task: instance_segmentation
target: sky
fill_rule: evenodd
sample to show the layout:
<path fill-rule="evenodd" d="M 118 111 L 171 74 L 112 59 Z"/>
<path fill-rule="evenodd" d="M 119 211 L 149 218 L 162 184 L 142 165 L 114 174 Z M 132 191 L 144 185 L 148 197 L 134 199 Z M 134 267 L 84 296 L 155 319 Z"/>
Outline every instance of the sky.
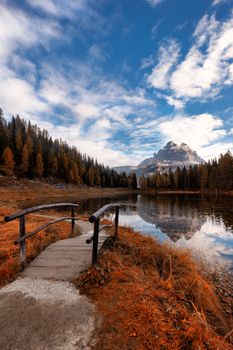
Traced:
<path fill-rule="evenodd" d="M 171 140 L 179 144 L 185 142 L 206 160 L 214 158 L 229 150 L 233 151 L 233 0 L 35 0 L 0 0 L 0 106 L 7 118 L 17 114 L 43 128 L 47 129 L 53 138 L 60 138 L 108 166 L 136 165 L 146 158 L 151 156 Z"/>

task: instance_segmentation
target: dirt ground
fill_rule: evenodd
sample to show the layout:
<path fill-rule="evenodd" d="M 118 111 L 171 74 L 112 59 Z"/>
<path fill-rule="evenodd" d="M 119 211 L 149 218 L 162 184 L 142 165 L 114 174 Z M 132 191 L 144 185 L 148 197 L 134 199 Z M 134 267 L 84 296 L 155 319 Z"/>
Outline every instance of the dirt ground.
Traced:
<path fill-rule="evenodd" d="M 87 297 L 81 296 L 78 291 L 71 283 L 62 281 L 21 278 L 4 287 L 0 291 L 0 308 L 1 312 L 0 333 L 1 350 L 73 350 L 81 349 L 90 350 L 90 344 L 94 342 L 93 335 L 96 322 L 96 314 L 94 305 L 90 303 Z"/>
<path fill-rule="evenodd" d="M 29 207 L 36 204 L 38 205 L 47 203 L 69 201 L 77 202 L 79 200 L 98 197 L 118 195 L 128 193 L 132 193 L 133 190 L 121 188 L 118 189 L 114 188 L 101 188 L 73 185 L 61 183 L 51 184 L 39 181 L 26 180 L 8 179 L 6 177 L 0 176 L 0 207 L 15 209 Z"/>

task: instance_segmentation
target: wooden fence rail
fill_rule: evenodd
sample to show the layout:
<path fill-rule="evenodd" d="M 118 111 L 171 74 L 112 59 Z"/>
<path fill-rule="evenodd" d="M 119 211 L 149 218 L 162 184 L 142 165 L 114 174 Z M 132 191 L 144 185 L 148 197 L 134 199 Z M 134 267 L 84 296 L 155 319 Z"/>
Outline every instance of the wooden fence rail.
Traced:
<path fill-rule="evenodd" d="M 13 244 L 20 244 L 20 272 L 24 269 L 26 265 L 26 239 L 36 234 L 42 230 L 53 224 L 63 221 L 67 220 L 71 220 L 71 232 L 73 235 L 75 223 L 75 220 L 79 220 L 75 215 L 75 209 L 80 205 L 72 203 L 58 203 L 54 204 L 50 204 L 35 206 L 21 211 L 8 216 L 4 217 L 5 222 L 9 222 L 19 218 L 19 238 Z M 44 224 L 30 233 L 26 233 L 26 215 L 42 210 L 48 209 L 61 208 L 66 208 L 68 207 L 71 211 L 71 216 L 67 217 L 64 217 L 47 222 L 49 223 Z"/>
<path fill-rule="evenodd" d="M 115 225 L 114 235 L 114 239 L 117 239 L 118 234 L 119 214 L 120 204 L 107 204 L 90 216 L 89 221 L 94 224 L 93 235 L 85 241 L 89 244 L 93 241 L 92 260 L 92 266 L 96 265 L 97 261 L 98 251 L 98 242 L 99 232 L 103 230 L 105 228 L 109 228 Z M 111 225 L 106 225 L 100 226 L 100 219 L 105 213 L 113 210 L 114 208 L 115 210 L 115 216 L 114 223 Z"/>
<path fill-rule="evenodd" d="M 79 204 L 69 203 L 59 203 L 55 204 L 50 204 L 35 206 L 21 211 L 8 216 L 4 218 L 5 222 L 9 222 L 16 219 L 19 219 L 19 238 L 15 240 L 14 244 L 20 244 L 20 272 L 24 269 L 26 265 L 26 240 L 41 231 L 45 229 L 49 226 L 56 223 L 67 220 L 71 220 L 71 233 L 73 234 L 74 230 L 75 220 L 79 220 L 75 215 L 75 209 L 79 207 Z M 130 206 L 126 204 L 107 204 L 90 216 L 89 221 L 94 224 L 93 233 L 91 237 L 86 240 L 86 243 L 89 244 L 93 241 L 92 258 L 92 266 L 96 265 L 97 261 L 98 249 L 98 244 L 99 234 L 103 229 L 108 228 L 115 226 L 114 233 L 114 239 L 116 240 L 118 236 L 119 212 L 121 206 Z M 52 220 L 42 225 L 31 232 L 26 233 L 26 227 L 25 225 L 26 221 L 25 217 L 27 215 L 41 210 L 59 208 L 66 208 L 68 207 L 71 211 L 71 216 L 68 216 Z M 115 215 L 114 222 L 110 225 L 100 225 L 100 220 L 107 212 L 115 210 Z"/>

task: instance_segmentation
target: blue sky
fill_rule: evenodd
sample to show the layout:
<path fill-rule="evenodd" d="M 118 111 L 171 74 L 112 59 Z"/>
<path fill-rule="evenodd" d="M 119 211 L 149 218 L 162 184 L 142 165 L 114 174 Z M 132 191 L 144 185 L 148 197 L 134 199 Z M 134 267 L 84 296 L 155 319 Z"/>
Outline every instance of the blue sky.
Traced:
<path fill-rule="evenodd" d="M 82 153 L 86 153 L 111 166 L 118 165 L 135 165 L 161 148 L 167 141 L 172 140 L 178 143 L 184 142 L 194 149 L 205 159 L 216 157 L 229 149 L 233 151 L 233 0 L 60 0 L 0 0 L 0 105 L 6 115 L 18 114 L 48 130 L 51 136 L 62 138 L 72 145 L 76 145 Z"/>

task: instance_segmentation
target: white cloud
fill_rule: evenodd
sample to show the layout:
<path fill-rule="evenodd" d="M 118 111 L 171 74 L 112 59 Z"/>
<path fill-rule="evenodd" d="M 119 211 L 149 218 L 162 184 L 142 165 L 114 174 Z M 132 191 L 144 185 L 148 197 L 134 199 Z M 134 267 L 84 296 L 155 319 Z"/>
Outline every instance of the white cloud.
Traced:
<path fill-rule="evenodd" d="M 155 39 L 158 33 L 159 26 L 160 26 L 163 21 L 163 19 L 161 19 L 156 23 L 155 24 L 152 28 L 151 30 L 152 38 L 153 39 Z"/>
<path fill-rule="evenodd" d="M 164 96 L 164 97 L 169 105 L 173 106 L 176 110 L 179 110 L 184 108 L 184 102 L 182 100 L 174 98 L 171 96 Z"/>
<path fill-rule="evenodd" d="M 0 105 L 3 110 L 11 113 L 12 114 L 18 114 L 16 113 L 22 114 L 26 112 L 29 113 L 33 113 L 47 111 L 49 110 L 49 106 L 43 102 L 40 98 L 36 96 L 36 92 L 30 84 L 24 80 L 13 77 L 10 77 L 0 81 Z"/>
<path fill-rule="evenodd" d="M 213 0 L 213 6 L 215 6 L 228 1 L 229 0 Z"/>
<path fill-rule="evenodd" d="M 171 78 L 171 88 L 178 97 L 184 97 L 189 98 L 196 97 L 203 98 L 211 96 L 212 94 L 216 95 L 226 83 L 231 75 L 228 62 L 233 58 L 233 18 L 230 20 L 222 24 L 216 21 L 214 17 L 208 17 L 206 14 L 199 23 L 193 36 L 196 38 L 196 43 L 190 50 L 184 61 L 177 67 Z M 205 53 L 202 53 L 201 49 L 203 45 L 207 45 L 207 49 Z"/>
<path fill-rule="evenodd" d="M 164 1 L 166 0 L 146 0 L 147 3 L 152 7 L 154 7 L 158 5 Z"/>
<path fill-rule="evenodd" d="M 171 71 L 174 66 L 177 62 L 179 55 L 179 47 L 175 40 L 171 40 L 167 43 L 162 45 L 159 50 L 158 60 L 159 62 L 158 63 L 153 69 L 147 80 L 150 85 L 155 88 L 160 89 L 165 89 L 168 87 L 170 76 Z"/>
<path fill-rule="evenodd" d="M 94 61 L 98 60 L 101 61 L 105 61 L 106 57 L 106 53 L 103 50 L 100 45 L 94 44 L 90 47 L 89 52 L 89 54 L 92 60 L 93 59 Z"/>
<path fill-rule="evenodd" d="M 149 67 L 153 65 L 155 60 L 153 56 L 151 54 L 150 56 L 142 59 L 140 68 L 143 70 L 144 69 Z"/>
<path fill-rule="evenodd" d="M 27 0 L 28 4 L 33 8 L 38 9 L 50 15 L 61 17 L 67 17 L 72 18 L 74 15 L 76 11 L 82 11 L 86 10 L 88 1 L 82 0 L 76 0 L 72 1 L 68 0 Z"/>
<path fill-rule="evenodd" d="M 204 100 L 218 96 L 223 87 L 233 85 L 233 67 L 232 63 L 233 55 L 233 16 L 223 22 L 218 22 L 214 16 L 204 15 L 198 24 L 193 34 L 194 43 L 182 61 L 178 65 L 177 63 L 179 56 L 179 45 L 172 40 L 167 49 L 163 44 L 160 49 L 159 62 L 153 69 L 148 78 L 149 85 L 157 89 L 164 90 L 168 89 L 170 95 L 176 99 L 182 99 L 184 103 L 191 99 L 197 99 Z M 166 101 L 171 101 L 169 96 Z"/>
<path fill-rule="evenodd" d="M 158 125 L 158 129 L 167 142 L 171 140 L 179 144 L 183 142 L 187 143 L 191 148 L 197 151 L 199 155 L 205 159 L 212 158 L 229 148 L 233 149 L 233 143 L 227 143 L 221 142 L 222 138 L 227 134 L 223 127 L 223 123 L 222 120 L 210 114 L 201 114 L 192 116 L 178 115 L 170 120 L 163 121 Z"/>
<path fill-rule="evenodd" d="M 104 119 L 99 120 L 92 126 L 88 132 L 84 131 L 80 128 L 80 124 L 72 124 L 68 126 L 60 125 L 55 125 L 50 122 L 46 122 L 43 120 L 36 118 L 31 118 L 32 123 L 37 123 L 40 127 L 48 130 L 50 135 L 54 138 L 60 138 L 64 139 L 64 134 L 67 143 L 72 146 L 76 146 L 81 153 L 86 154 L 96 159 L 97 157 L 98 161 L 110 166 L 115 166 L 125 164 L 132 164 L 132 156 L 127 152 L 122 151 L 117 149 L 114 149 L 112 144 L 107 141 L 111 133 L 109 131 L 112 127 L 108 120 Z"/>
<path fill-rule="evenodd" d="M 50 20 L 46 20 L 33 16 L 29 16 L 25 13 L 15 8 L 10 8 L 4 5 L 5 4 L 0 4 L 0 12 L 1 16 L 0 27 L 0 39 L 1 43 L 0 48 L 0 60 L 5 62 L 8 58 L 16 49 L 29 48 L 36 44 L 41 44 L 47 46 L 49 41 L 53 38 L 60 37 L 60 27 L 56 21 Z"/>

